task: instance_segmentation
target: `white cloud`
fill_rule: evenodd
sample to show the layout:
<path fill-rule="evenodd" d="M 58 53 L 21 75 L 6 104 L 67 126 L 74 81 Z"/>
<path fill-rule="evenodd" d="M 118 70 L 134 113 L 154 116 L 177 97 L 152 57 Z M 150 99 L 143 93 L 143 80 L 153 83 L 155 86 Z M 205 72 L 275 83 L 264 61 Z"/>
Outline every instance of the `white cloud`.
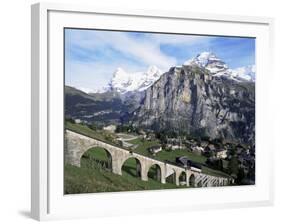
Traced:
<path fill-rule="evenodd" d="M 71 46 L 78 53 L 87 57 L 87 60 L 82 60 L 70 58 L 67 58 L 66 63 L 66 84 L 95 91 L 100 89 L 108 83 L 113 73 L 117 67 L 123 67 L 126 71 L 131 72 L 142 71 L 146 70 L 148 66 L 155 65 L 163 71 L 167 71 L 170 67 L 178 64 L 176 57 L 168 55 L 161 51 L 160 44 L 166 44 L 182 46 L 185 45 L 190 45 L 204 41 L 206 38 L 196 36 L 178 35 L 144 34 L 140 36 L 131 35 L 133 33 L 123 32 L 101 32 L 93 30 L 67 30 L 66 41 L 67 47 Z M 113 52 L 117 52 L 117 56 L 109 55 Z M 97 59 L 98 52 L 103 54 Z"/>
<path fill-rule="evenodd" d="M 85 31 L 75 30 L 71 32 L 71 39 L 67 39 L 72 42 L 70 43 L 75 43 L 75 45 L 85 49 L 91 49 L 94 51 L 95 49 L 110 48 L 115 50 L 128 57 L 132 57 L 134 60 L 139 61 L 140 64 L 151 65 L 155 65 L 163 69 L 165 69 L 176 64 L 176 58 L 164 54 L 160 49 L 160 42 L 157 42 L 150 38 L 135 38 L 131 36 L 127 33 L 121 32 L 105 32 Z"/>
<path fill-rule="evenodd" d="M 160 51 L 160 46 L 154 42 L 144 39 L 133 38 L 124 33 L 112 33 L 112 35 L 104 35 L 106 36 L 106 40 L 112 48 L 114 48 L 120 52 L 129 56 L 132 56 L 139 60 L 144 64 L 149 65 L 155 65 L 163 69 L 171 66 L 175 64 L 176 64 L 176 58 L 169 56 L 166 55 Z"/>
<path fill-rule="evenodd" d="M 163 44 L 178 45 L 183 46 L 197 44 L 201 42 L 204 42 L 205 45 L 209 39 L 216 38 L 214 37 L 199 36 L 191 35 L 184 35 L 166 34 L 164 35 L 160 34 L 156 34 L 154 35 L 149 35 L 149 36 L 153 42 L 159 44 Z"/>
<path fill-rule="evenodd" d="M 96 62 L 66 61 L 65 80 L 66 85 L 73 86 L 82 90 L 86 90 L 86 92 L 94 92 L 101 91 L 109 82 L 113 74 L 118 67 L 122 67 L 128 69 L 128 71 L 142 71 L 143 68 L 129 62 L 121 60 L 116 60 L 116 61 L 109 63 L 102 61 Z"/>

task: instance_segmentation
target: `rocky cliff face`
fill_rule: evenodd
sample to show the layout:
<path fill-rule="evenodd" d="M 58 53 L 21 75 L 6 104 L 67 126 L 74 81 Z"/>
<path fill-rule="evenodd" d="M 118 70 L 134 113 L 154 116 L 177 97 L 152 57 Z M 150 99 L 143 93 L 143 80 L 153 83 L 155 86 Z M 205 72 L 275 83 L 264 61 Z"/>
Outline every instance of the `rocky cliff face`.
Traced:
<path fill-rule="evenodd" d="M 219 138 L 244 143 L 254 143 L 255 129 L 255 84 L 252 82 L 239 82 L 223 77 L 213 77 L 210 71 L 195 64 L 188 64 L 181 67 L 172 67 L 169 72 L 164 73 L 161 78 L 145 91 L 145 96 L 140 107 L 134 113 L 134 124 L 146 128 L 157 130 L 167 130 L 186 133 L 197 136 L 207 136 L 213 138 Z"/>

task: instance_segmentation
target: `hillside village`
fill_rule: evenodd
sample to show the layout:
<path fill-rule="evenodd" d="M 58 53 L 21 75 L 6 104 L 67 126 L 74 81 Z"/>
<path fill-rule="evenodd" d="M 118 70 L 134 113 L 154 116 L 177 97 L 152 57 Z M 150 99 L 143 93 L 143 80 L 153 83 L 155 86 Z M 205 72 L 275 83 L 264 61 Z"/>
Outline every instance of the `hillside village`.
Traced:
<path fill-rule="evenodd" d="M 235 184 L 251 184 L 255 182 L 255 149 L 249 145 L 244 145 L 237 143 L 224 141 L 220 139 L 200 138 L 183 134 L 180 135 L 175 132 L 155 132 L 151 130 L 143 130 L 132 126 L 120 125 L 95 126 L 94 124 L 90 124 L 87 121 L 68 119 L 67 122 L 77 125 L 82 125 L 102 134 L 106 140 L 124 148 L 158 159 L 163 159 L 171 163 L 184 167 L 192 167 L 201 171 L 203 167 L 210 172 L 217 171 L 222 175 L 229 175 L 235 179 Z"/>

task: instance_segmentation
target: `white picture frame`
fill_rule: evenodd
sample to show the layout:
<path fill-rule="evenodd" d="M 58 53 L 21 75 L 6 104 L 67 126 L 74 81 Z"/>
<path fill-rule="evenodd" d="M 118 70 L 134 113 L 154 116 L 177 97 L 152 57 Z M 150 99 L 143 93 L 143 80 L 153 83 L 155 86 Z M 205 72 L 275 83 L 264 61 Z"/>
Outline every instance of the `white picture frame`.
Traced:
<path fill-rule="evenodd" d="M 272 65 L 273 51 L 273 19 L 269 18 L 209 14 L 185 12 L 149 11 L 144 10 L 100 9 L 89 6 L 68 5 L 44 3 L 32 4 L 32 41 L 32 146 L 31 153 L 32 157 L 31 175 L 32 179 L 31 188 L 31 213 L 33 218 L 39 220 L 108 216 L 161 212 L 182 211 L 198 209 L 224 208 L 269 205 L 273 204 L 273 156 L 271 138 L 269 130 L 270 117 L 270 109 L 266 106 L 268 101 L 266 92 L 271 88 L 271 82 L 269 76 L 273 76 Z M 172 32 L 189 32 L 199 34 L 250 36 L 256 37 L 257 41 L 256 57 L 257 65 L 256 98 L 256 184 L 251 186 L 223 187 L 219 188 L 154 191 L 108 193 L 71 195 L 63 195 L 63 180 L 63 104 L 63 62 L 63 27 L 97 28 L 125 30 L 133 30 Z M 134 203 L 134 206 L 124 208 L 127 203 Z M 178 198 L 184 198 L 189 199 L 179 201 Z"/>

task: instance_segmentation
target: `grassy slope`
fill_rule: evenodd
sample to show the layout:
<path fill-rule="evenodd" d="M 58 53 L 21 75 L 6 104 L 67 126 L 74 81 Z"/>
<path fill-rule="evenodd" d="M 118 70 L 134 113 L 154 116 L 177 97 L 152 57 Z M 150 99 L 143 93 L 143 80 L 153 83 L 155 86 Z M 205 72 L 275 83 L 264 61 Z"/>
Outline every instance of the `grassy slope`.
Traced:
<path fill-rule="evenodd" d="M 176 157 L 182 156 L 186 156 L 193 161 L 199 163 L 204 164 L 207 158 L 203 156 L 195 154 L 186 150 L 181 150 L 167 151 L 163 150 L 155 155 L 157 156 L 153 157 L 159 160 L 166 161 L 164 160 L 175 161 Z M 130 143 L 137 144 L 138 144 L 138 146 L 134 151 L 138 153 L 146 156 L 151 157 L 151 155 L 148 151 L 147 148 L 153 145 L 156 145 L 160 143 L 157 141 L 146 141 L 142 142 L 141 140 L 137 139 L 130 141 Z"/>
<path fill-rule="evenodd" d="M 101 141 L 109 143 L 114 145 L 114 143 L 109 141 L 105 138 L 105 133 L 107 133 L 107 135 L 112 135 L 110 136 L 116 137 L 118 137 L 111 133 L 110 134 L 107 132 L 102 130 L 94 131 L 87 126 L 86 125 L 78 124 L 74 124 L 70 122 L 66 122 L 65 124 L 65 128 L 81 134 L 89 137 L 94 138 Z"/>

